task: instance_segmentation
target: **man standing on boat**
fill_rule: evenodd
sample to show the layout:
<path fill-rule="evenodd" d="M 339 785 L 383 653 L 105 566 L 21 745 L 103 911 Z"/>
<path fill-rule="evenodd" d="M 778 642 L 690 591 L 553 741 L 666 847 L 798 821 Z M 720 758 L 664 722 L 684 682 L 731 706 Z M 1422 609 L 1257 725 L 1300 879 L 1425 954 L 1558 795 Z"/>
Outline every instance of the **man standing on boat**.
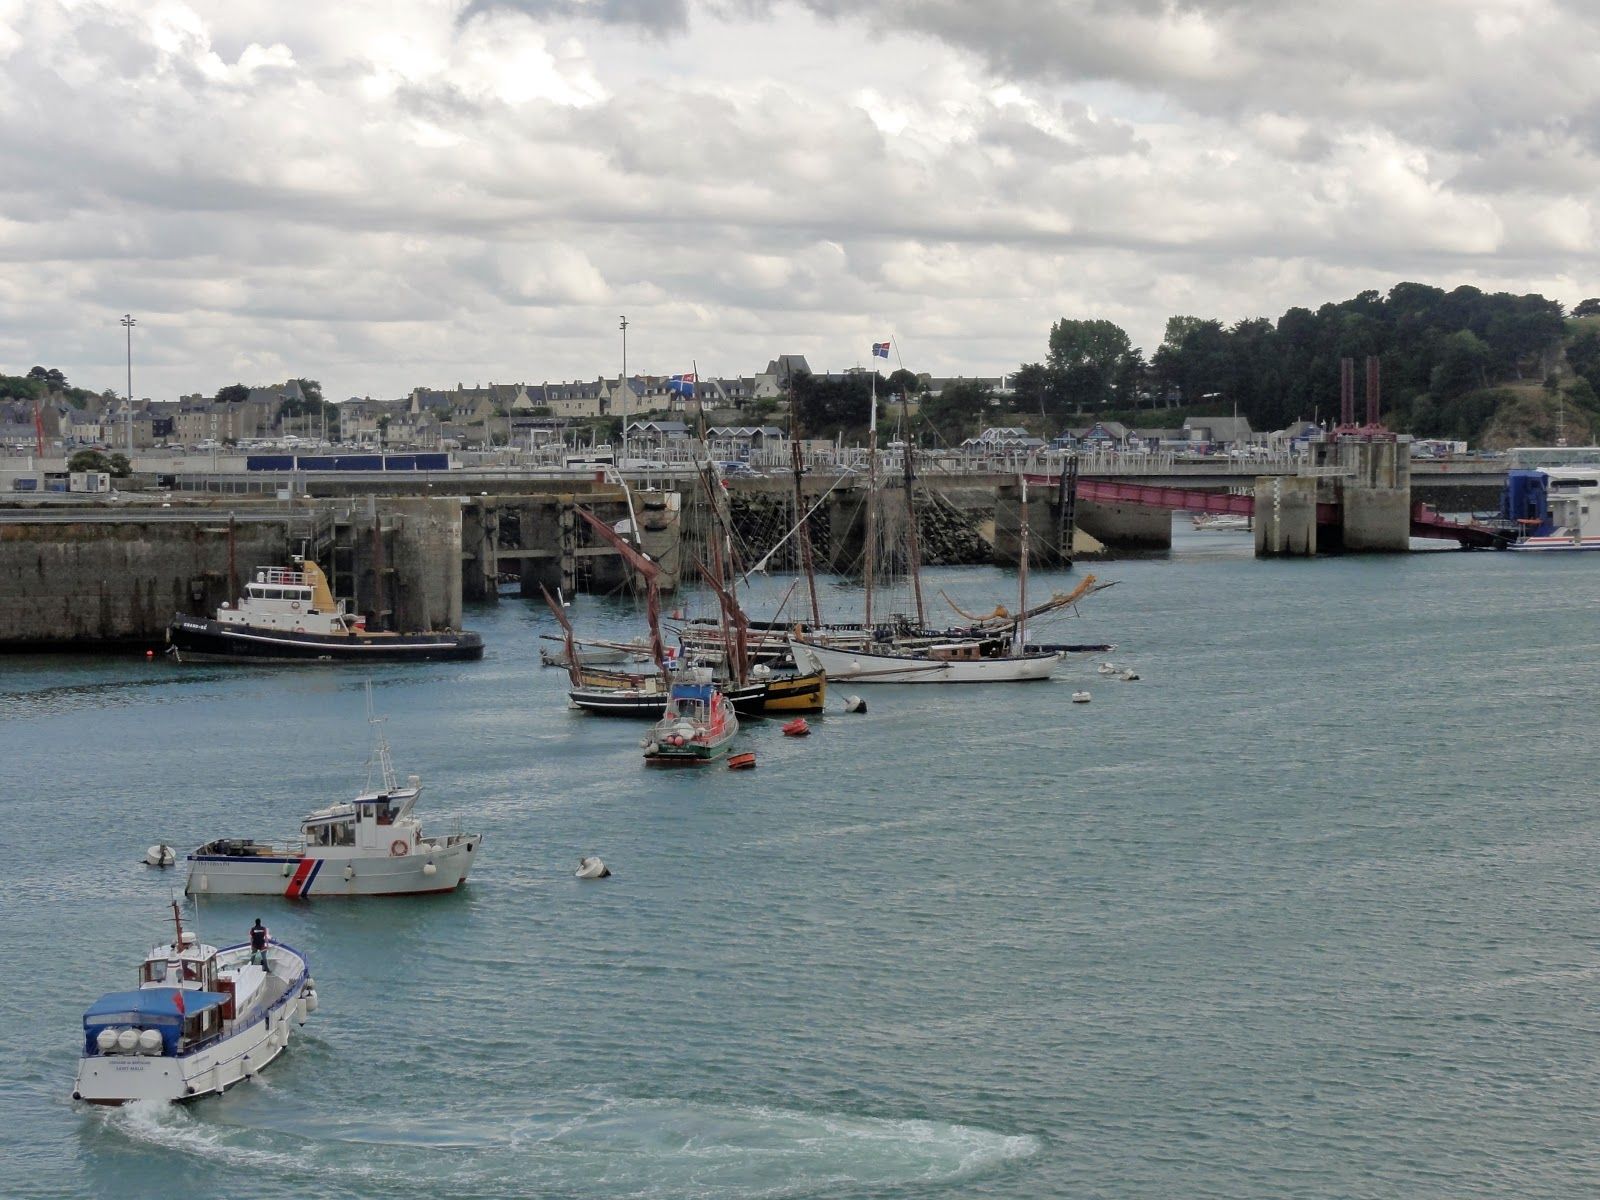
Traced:
<path fill-rule="evenodd" d="M 250 930 L 251 961 L 265 967 L 267 962 L 266 951 L 270 936 L 269 932 L 258 916 Z"/>

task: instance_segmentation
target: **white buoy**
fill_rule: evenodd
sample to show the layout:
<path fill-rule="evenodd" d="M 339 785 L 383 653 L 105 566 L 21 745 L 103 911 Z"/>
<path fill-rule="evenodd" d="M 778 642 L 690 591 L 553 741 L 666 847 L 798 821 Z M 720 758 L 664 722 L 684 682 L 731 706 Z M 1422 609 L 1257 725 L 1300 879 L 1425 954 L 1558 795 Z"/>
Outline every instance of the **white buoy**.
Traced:
<path fill-rule="evenodd" d="M 1141 678 L 1139 674 L 1130 668 L 1124 672 L 1121 677 L 1123 681 L 1137 681 Z"/>
<path fill-rule="evenodd" d="M 146 1029 L 141 1031 L 138 1038 L 140 1054 L 148 1056 L 160 1055 L 163 1043 L 161 1033 L 154 1029 Z"/>
<path fill-rule="evenodd" d="M 132 1028 L 124 1028 L 117 1033 L 117 1048 L 123 1053 L 134 1053 L 138 1045 L 140 1031 Z"/>
<path fill-rule="evenodd" d="M 96 1037 L 96 1046 L 101 1054 L 111 1054 L 115 1049 L 118 1042 L 119 1031 L 113 1028 L 103 1028 Z"/>
<path fill-rule="evenodd" d="M 1073 703 L 1089 703 L 1091 700 L 1091 694 L 1085 690 L 1080 691 L 1075 691 L 1072 695 L 1071 699 Z"/>
<path fill-rule="evenodd" d="M 352 864 L 347 863 L 343 871 L 343 879 L 347 882 L 353 879 L 355 872 Z"/>
<path fill-rule="evenodd" d="M 428 861 L 424 865 L 422 869 L 423 876 L 432 877 L 437 873 L 437 867 L 432 861 Z"/>
<path fill-rule="evenodd" d="M 1108 675 L 1116 673 L 1119 669 L 1114 663 L 1107 661 L 1099 664 L 1097 668 L 1098 673 L 1102 675 Z"/>
<path fill-rule="evenodd" d="M 153 867 L 167 867 L 175 864 L 176 856 L 173 848 L 163 843 L 149 846 L 143 859 L 146 864 Z"/>
<path fill-rule="evenodd" d="M 858 695 L 853 694 L 845 698 L 845 711 L 849 713 L 865 713 L 867 710 L 866 702 Z"/>
<path fill-rule="evenodd" d="M 610 870 L 598 856 L 586 856 L 580 859 L 579 867 L 575 874 L 577 878 L 589 880 L 605 878 L 611 875 Z"/>

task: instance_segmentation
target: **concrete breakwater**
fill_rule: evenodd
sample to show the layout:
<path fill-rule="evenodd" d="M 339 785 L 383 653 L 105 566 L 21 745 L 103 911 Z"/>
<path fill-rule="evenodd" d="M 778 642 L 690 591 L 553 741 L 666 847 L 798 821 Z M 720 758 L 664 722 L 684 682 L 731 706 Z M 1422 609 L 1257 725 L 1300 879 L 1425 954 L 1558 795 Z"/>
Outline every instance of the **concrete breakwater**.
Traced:
<path fill-rule="evenodd" d="M 236 599 L 249 572 L 304 552 L 324 566 L 334 591 L 375 628 L 403 630 L 460 627 L 463 602 L 493 601 L 509 580 L 525 596 L 538 596 L 540 588 L 612 593 L 631 586 L 631 570 L 578 510 L 585 507 L 611 527 L 636 528 L 646 554 L 660 567 L 663 591 L 693 582 L 711 523 L 707 500 L 691 478 L 625 490 L 598 480 L 435 480 L 383 480 L 388 493 L 358 492 L 356 481 L 310 481 L 316 495 L 277 501 L 236 496 L 190 499 L 46 504 L 0 509 L 0 647 L 13 650 L 75 648 L 115 644 L 158 645 L 174 612 L 203 616 Z M 1016 563 L 1021 499 L 1013 479 L 964 479 L 917 484 L 917 531 L 921 559 L 928 564 Z M 769 569 L 783 571 L 800 566 L 798 539 L 790 535 L 796 506 L 792 480 L 736 480 L 722 499 L 749 567 L 770 553 Z M 814 563 L 819 572 L 859 571 L 865 537 L 866 488 L 860 482 L 808 477 L 802 482 Z M 1028 508 L 1033 561 L 1059 564 L 1063 539 L 1071 536 L 1051 489 L 1035 489 Z M 882 507 L 884 540 L 903 538 L 907 519 L 903 488 L 890 487 Z"/>
<path fill-rule="evenodd" d="M 0 514 L 0 646 L 12 650 L 73 649 L 112 644 L 159 644 L 173 614 L 207 615 L 236 598 L 249 574 L 260 567 L 287 564 L 292 554 L 306 552 L 327 569 L 335 595 L 347 598 L 375 629 L 423 629 L 459 627 L 462 608 L 459 503 L 453 499 L 404 499 L 377 504 L 318 502 L 288 508 L 207 505 L 141 508 L 129 505 L 9 509 Z"/>

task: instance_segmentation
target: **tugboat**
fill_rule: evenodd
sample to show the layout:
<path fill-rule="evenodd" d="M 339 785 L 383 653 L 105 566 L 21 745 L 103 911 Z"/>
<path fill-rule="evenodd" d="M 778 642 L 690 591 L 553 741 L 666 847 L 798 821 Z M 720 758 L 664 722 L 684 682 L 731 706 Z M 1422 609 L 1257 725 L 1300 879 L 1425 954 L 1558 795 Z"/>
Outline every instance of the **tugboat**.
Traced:
<path fill-rule="evenodd" d="M 655 766 L 703 766 L 724 754 L 739 727 L 732 705 L 711 680 L 709 670 L 697 669 L 686 673 L 691 677 L 672 683 L 664 716 L 654 727 L 644 746 L 645 764 Z"/>
<path fill-rule="evenodd" d="M 225 602 L 211 620 L 176 614 L 167 629 L 168 654 L 178 661 L 295 662 L 452 661 L 478 660 L 483 656 L 483 639 L 471 630 L 397 633 L 367 630 L 364 617 L 346 612 L 344 601 L 335 601 L 321 567 L 301 556 L 293 556 L 291 567 L 258 567 L 235 608 Z"/>
<path fill-rule="evenodd" d="M 171 905 L 176 937 L 171 943 L 154 947 L 143 962 L 137 990 L 107 993 L 88 1008 L 83 1017 L 83 1047 L 72 1098 L 105 1106 L 144 1100 L 182 1102 L 223 1091 L 260 1071 L 286 1047 L 294 1024 L 303 1024 L 318 1003 L 306 956 L 283 943 L 272 941 L 263 926 L 252 932 L 252 941 L 220 949 L 200 942 L 194 932 L 185 930 L 177 901 Z"/>
<path fill-rule="evenodd" d="M 370 774 L 367 789 L 348 802 L 317 809 L 303 818 L 300 838 L 279 844 L 232 838 L 213 839 L 189 855 L 186 893 L 214 895 L 280 895 L 294 900 L 325 896 L 370 896 L 449 892 L 465 882 L 482 837 L 476 833 L 426 834 L 412 812 L 422 790 L 419 777 L 412 774 L 403 788 L 398 783 L 379 719 L 371 714 L 369 689 L 369 722 L 376 730 L 373 763 L 379 772 L 379 786 L 373 789 Z"/>

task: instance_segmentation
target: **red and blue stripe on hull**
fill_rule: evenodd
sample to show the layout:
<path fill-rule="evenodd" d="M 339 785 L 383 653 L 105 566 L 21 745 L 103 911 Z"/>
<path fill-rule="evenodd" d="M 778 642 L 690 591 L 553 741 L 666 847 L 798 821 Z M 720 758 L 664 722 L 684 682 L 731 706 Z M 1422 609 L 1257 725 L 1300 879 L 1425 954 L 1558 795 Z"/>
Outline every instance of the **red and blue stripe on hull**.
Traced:
<path fill-rule="evenodd" d="M 286 898 L 304 898 L 309 892 L 323 865 L 323 859 L 302 858 L 293 874 L 285 891 Z"/>

